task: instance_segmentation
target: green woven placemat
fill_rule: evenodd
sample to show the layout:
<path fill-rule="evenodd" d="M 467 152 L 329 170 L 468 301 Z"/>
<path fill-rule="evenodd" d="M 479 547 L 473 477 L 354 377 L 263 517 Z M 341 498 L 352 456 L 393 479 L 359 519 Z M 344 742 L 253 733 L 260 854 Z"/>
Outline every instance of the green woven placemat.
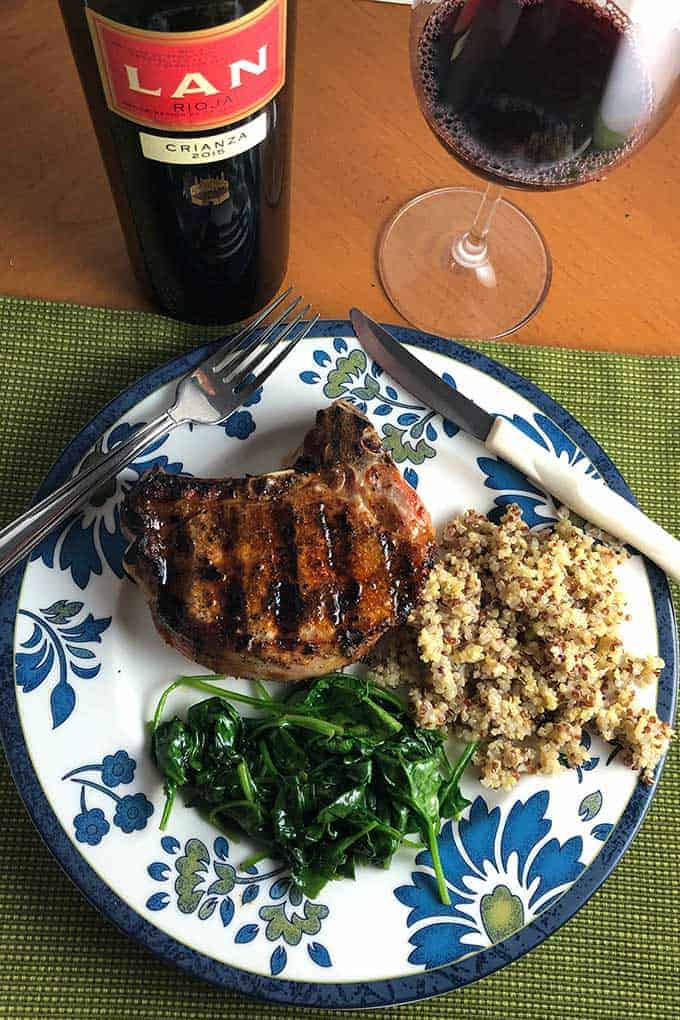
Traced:
<path fill-rule="evenodd" d="M 386 1010 L 383 1015 L 418 1020 L 469 1018 L 482 1020 L 676 1020 L 680 1014 L 678 975 L 680 967 L 680 743 L 674 745 L 659 789 L 639 836 L 605 885 L 571 922 L 528 956 L 476 985 L 428 1002 Z M 210 1015 L 228 1020 L 290 1018 L 291 1012 L 203 984 L 167 966 L 127 938 L 91 908 L 50 857 L 25 813 L 2 759 L 0 781 L 0 1018 L 91 1020 L 194 1020 Z M 0 297 L 0 525 L 22 510 L 60 450 L 103 404 L 147 370 L 194 346 L 211 332 L 150 315 Z M 622 471 L 646 511 L 666 528 L 680 536 L 680 358 L 649 358 L 489 343 L 476 346 L 535 381 L 566 407 L 593 433 Z M 304 1017 L 330 1016 L 327 1011 L 309 1010 Z"/>

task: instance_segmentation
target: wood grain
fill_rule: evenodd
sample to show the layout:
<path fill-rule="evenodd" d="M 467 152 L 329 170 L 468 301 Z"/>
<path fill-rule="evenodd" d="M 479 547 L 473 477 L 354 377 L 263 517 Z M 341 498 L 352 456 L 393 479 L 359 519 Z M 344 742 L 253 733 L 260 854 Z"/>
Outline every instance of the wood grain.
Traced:
<path fill-rule="evenodd" d="M 300 0 L 297 84 L 292 248 L 289 275 L 325 317 L 346 317 L 348 306 L 358 304 L 383 321 L 401 321 L 381 290 L 375 267 L 376 238 L 386 219 L 409 198 L 432 187 L 474 183 L 474 179 L 446 154 L 426 128 L 410 83 L 407 57 L 408 9 L 360 0 Z M 0 171 L 3 184 L 0 206 L 0 293 L 130 308 L 147 308 L 131 272 L 89 119 L 55 1 L 3 0 L 3 60 L 0 64 L 0 121 L 3 125 Z M 604 182 L 556 194 L 523 194 L 514 196 L 545 232 L 554 260 L 554 282 L 543 311 L 515 337 L 515 341 L 654 354 L 680 354 L 680 117 L 676 115 L 642 153 Z"/>

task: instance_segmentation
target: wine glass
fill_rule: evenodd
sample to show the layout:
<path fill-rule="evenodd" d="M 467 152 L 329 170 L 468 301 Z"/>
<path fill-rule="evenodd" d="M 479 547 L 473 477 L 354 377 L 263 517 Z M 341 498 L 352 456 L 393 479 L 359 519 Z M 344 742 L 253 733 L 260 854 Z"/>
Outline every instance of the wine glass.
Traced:
<path fill-rule="evenodd" d="M 410 47 L 412 73 L 417 99 L 432 131 L 458 161 L 488 182 L 485 194 L 469 188 L 443 188 L 418 196 L 401 209 L 386 227 L 379 243 L 379 272 L 388 297 L 405 318 L 420 328 L 455 338 L 496 338 L 509 334 L 527 322 L 541 307 L 551 283 L 551 258 L 543 236 L 529 217 L 501 194 L 501 186 L 524 190 L 554 190 L 601 179 L 648 141 L 677 102 L 680 64 L 680 5 L 674 0 L 469 0 L 412 0 Z"/>

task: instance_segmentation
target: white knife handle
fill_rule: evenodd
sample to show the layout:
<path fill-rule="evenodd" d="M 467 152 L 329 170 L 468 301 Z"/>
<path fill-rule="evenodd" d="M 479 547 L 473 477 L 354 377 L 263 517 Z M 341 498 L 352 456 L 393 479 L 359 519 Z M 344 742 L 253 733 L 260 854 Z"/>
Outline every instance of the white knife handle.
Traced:
<path fill-rule="evenodd" d="M 675 580 L 680 582 L 680 542 L 598 479 L 587 477 L 536 444 L 505 419 L 497 417 L 485 442 L 488 450 L 517 468 L 533 483 L 549 493 L 578 514 L 598 527 L 634 547 L 656 563 Z"/>

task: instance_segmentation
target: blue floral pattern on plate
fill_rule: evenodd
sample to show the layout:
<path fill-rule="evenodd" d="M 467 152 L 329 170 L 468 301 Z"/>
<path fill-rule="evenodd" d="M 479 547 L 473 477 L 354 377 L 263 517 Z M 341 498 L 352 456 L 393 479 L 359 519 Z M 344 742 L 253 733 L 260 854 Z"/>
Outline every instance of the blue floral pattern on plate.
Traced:
<path fill-rule="evenodd" d="M 186 840 L 184 846 L 173 836 L 168 835 L 161 838 L 161 848 L 168 857 L 175 857 L 171 866 L 165 861 L 154 861 L 147 868 L 147 873 L 157 883 L 170 884 L 173 870 L 177 875 L 171 891 L 153 892 L 146 901 L 147 909 L 156 912 L 166 909 L 174 899 L 178 911 L 204 922 L 215 916 L 223 928 L 230 928 L 238 912 L 238 926 L 232 939 L 236 945 L 249 944 L 261 936 L 274 946 L 269 963 L 271 976 L 280 976 L 287 966 L 289 950 L 306 941 L 308 957 L 320 968 L 332 968 L 331 955 L 324 944 L 312 939 L 321 932 L 323 923 L 329 915 L 329 909 L 325 904 L 312 901 L 293 885 L 282 867 L 276 867 L 262 874 L 255 866 L 242 871 L 229 862 L 230 846 L 225 836 L 218 836 L 214 841 L 212 854 L 205 843 L 196 837 Z M 260 901 L 253 920 L 248 921 L 245 907 Z"/>
<path fill-rule="evenodd" d="M 529 527 L 554 523 L 556 519 L 554 502 L 547 494 L 535 486 L 518 470 L 504 461 L 488 457 L 479 457 L 477 463 L 486 478 L 485 487 L 501 492 L 494 500 L 494 508 L 489 515 L 490 519 L 497 523 L 509 504 L 515 503 L 520 506 L 523 518 Z M 599 478 L 597 471 L 573 441 L 546 415 L 534 413 L 532 422 L 517 414 L 512 417 L 503 416 L 534 442 L 561 458 L 566 458 L 570 466 L 577 468 L 590 477 Z"/>
<path fill-rule="evenodd" d="M 578 812 L 582 821 L 587 822 L 595 818 L 599 813 L 602 808 L 603 800 L 602 792 L 598 789 L 587 795 L 581 801 Z"/>
<path fill-rule="evenodd" d="M 441 859 L 451 897 L 451 906 L 443 906 L 439 898 L 429 851 L 419 853 L 416 862 L 423 869 L 412 874 L 412 884 L 395 889 L 396 898 L 410 909 L 406 926 L 415 930 L 408 941 L 415 947 L 408 957 L 410 963 L 430 969 L 452 962 L 461 956 L 501 941 L 528 923 L 553 904 L 580 875 L 586 865 L 580 859 L 584 843 L 579 835 L 562 842 L 549 837 L 553 822 L 547 817 L 550 793 L 544 789 L 524 801 L 517 799 L 503 819 L 499 806 L 490 811 L 481 795 L 475 799 L 466 818 L 457 825 L 449 822 L 444 825 L 439 842 Z"/>
<path fill-rule="evenodd" d="M 57 678 L 50 697 L 50 706 L 53 728 L 61 726 L 72 714 L 76 706 L 76 690 L 69 681 L 74 679 L 87 681 L 95 679 L 100 673 L 101 667 L 97 652 L 88 646 L 101 644 L 103 634 L 111 624 L 111 617 L 96 619 L 91 612 L 83 618 L 84 603 L 62 599 L 37 613 L 23 608 L 18 614 L 32 621 L 33 627 L 32 634 L 19 645 L 22 650 L 15 655 L 15 673 L 17 685 L 27 694 L 37 689 L 46 679 Z"/>
<path fill-rule="evenodd" d="M 41 543 L 32 554 L 31 560 L 40 560 L 49 568 L 57 567 L 69 572 L 76 585 L 84 591 L 92 575 L 101 575 L 105 563 L 118 577 L 123 578 L 123 554 L 127 545 L 120 526 L 120 505 L 127 494 L 145 471 L 155 466 L 161 467 L 166 471 L 176 473 L 182 471 L 182 464 L 171 460 L 159 452 L 168 438 L 166 434 L 148 446 L 136 461 L 94 493 L 84 512 L 67 520 Z M 135 424 L 121 423 L 100 439 L 75 470 L 86 469 L 95 463 L 100 456 L 108 453 L 127 440 L 146 423 L 140 422 Z"/>
<path fill-rule="evenodd" d="M 335 338 L 333 342 L 333 355 L 322 349 L 314 350 L 312 357 L 317 369 L 304 371 L 299 374 L 300 381 L 308 385 L 323 385 L 323 394 L 332 400 L 341 398 L 355 405 L 359 411 L 386 419 L 380 426 L 383 445 L 392 455 L 396 463 L 418 466 L 436 455 L 435 445 L 442 432 L 450 439 L 460 431 L 457 426 L 419 404 L 401 400 L 396 389 L 382 380 L 383 371 L 378 364 L 370 360 L 360 346 L 350 349 L 344 338 Z M 418 487 L 419 476 L 412 466 L 404 468 L 404 476 L 414 489 Z M 455 379 L 445 371 L 442 378 L 455 389 Z"/>
<path fill-rule="evenodd" d="M 81 589 L 85 589 L 92 575 L 101 575 L 105 563 L 118 577 L 123 578 L 123 555 L 127 544 L 120 527 L 120 506 L 125 497 L 144 472 L 154 467 L 160 467 L 167 472 L 178 473 L 184 471 L 182 463 L 170 460 L 161 450 L 168 438 L 167 433 L 149 445 L 136 461 L 94 493 L 85 512 L 68 520 L 41 543 L 33 553 L 31 559 L 40 560 L 50 569 L 56 565 L 61 569 L 69 571 L 73 580 Z M 122 423 L 114 427 L 106 436 L 102 436 L 82 461 L 77 470 L 89 468 L 102 455 L 108 453 L 127 440 L 146 423 L 140 422 L 134 424 Z M 251 412 L 245 409 L 253 406 L 261 400 L 262 390 L 261 386 L 244 404 L 242 409 L 234 412 L 220 427 L 228 438 L 247 440 L 256 428 Z"/>
<path fill-rule="evenodd" d="M 579 806 L 579 817 L 583 823 L 588 823 L 594 819 L 600 812 L 602 808 L 604 800 L 602 791 L 598 789 L 587 795 L 583 798 Z M 608 837 L 613 828 L 613 823 L 600 822 L 594 826 L 589 831 L 591 836 L 595 839 L 604 842 Z"/>
<path fill-rule="evenodd" d="M 111 825 L 101 807 L 87 807 L 87 791 L 95 791 L 109 799 L 115 806 L 111 823 L 125 834 L 143 830 L 155 809 L 143 792 L 121 796 L 112 792 L 114 788 L 134 782 L 136 762 L 125 750 L 119 750 L 112 754 L 105 755 L 101 763 L 87 764 L 74 768 L 61 777 L 62 781 L 69 781 L 80 786 L 79 811 L 72 820 L 77 841 L 92 846 L 97 846 L 111 830 Z M 98 773 L 101 777 L 101 783 L 91 778 Z"/>

